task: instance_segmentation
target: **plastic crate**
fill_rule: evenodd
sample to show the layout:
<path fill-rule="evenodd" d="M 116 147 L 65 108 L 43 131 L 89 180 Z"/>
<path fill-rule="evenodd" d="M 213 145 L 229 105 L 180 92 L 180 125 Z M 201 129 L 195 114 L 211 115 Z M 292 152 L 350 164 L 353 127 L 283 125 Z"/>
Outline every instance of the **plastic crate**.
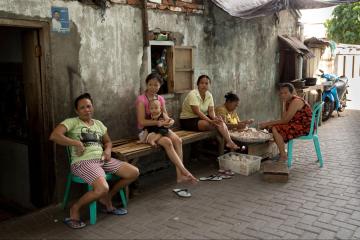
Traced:
<path fill-rule="evenodd" d="M 248 176 L 255 172 L 259 171 L 261 162 L 261 157 L 257 156 L 238 153 L 234 152 L 229 152 L 231 153 L 228 153 L 218 157 L 219 165 L 220 169 L 231 170 L 236 173 L 243 175 Z"/>

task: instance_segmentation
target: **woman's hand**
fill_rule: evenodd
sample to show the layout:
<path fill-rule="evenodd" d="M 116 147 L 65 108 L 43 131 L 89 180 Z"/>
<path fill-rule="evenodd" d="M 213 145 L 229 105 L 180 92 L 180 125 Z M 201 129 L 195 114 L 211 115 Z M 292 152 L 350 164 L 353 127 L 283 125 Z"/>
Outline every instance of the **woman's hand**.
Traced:
<path fill-rule="evenodd" d="M 81 141 L 78 141 L 75 146 L 76 155 L 80 157 L 82 154 L 83 156 L 84 150 L 85 152 L 85 147 Z"/>
<path fill-rule="evenodd" d="M 267 122 L 262 122 L 264 123 L 259 123 L 259 127 L 260 129 L 264 129 L 270 126 Z"/>
<path fill-rule="evenodd" d="M 218 126 L 216 127 L 220 127 L 223 122 L 221 118 L 220 119 L 216 117 L 212 120 L 211 121 L 211 118 L 209 122 L 213 125 Z"/>
<path fill-rule="evenodd" d="M 246 128 L 247 124 L 245 123 L 240 122 L 241 123 L 237 123 L 239 124 L 235 127 L 239 130 L 242 130 Z"/>
<path fill-rule="evenodd" d="M 158 120 L 157 125 L 159 127 L 161 127 L 165 125 L 166 123 L 166 121 L 164 120 Z"/>
<path fill-rule="evenodd" d="M 252 124 L 254 121 L 254 119 L 250 119 L 246 121 L 246 124 Z"/>
<path fill-rule="evenodd" d="M 101 160 L 108 161 L 111 159 L 111 151 L 105 150 L 102 155 Z"/>
<path fill-rule="evenodd" d="M 164 126 L 165 128 L 169 128 L 174 124 L 174 120 L 170 118 L 171 119 L 166 120 Z"/>

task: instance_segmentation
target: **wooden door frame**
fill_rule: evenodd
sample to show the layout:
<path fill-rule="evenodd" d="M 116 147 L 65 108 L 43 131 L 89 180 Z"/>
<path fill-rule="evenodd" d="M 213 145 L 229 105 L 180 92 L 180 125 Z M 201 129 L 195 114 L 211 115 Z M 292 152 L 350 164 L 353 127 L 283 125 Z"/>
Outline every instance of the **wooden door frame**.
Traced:
<path fill-rule="evenodd" d="M 0 17 L 0 27 L 28 28 L 38 30 L 41 49 L 40 64 L 40 73 L 41 81 L 38 86 L 41 90 L 41 97 L 42 105 L 38 107 L 42 109 L 42 123 L 39 124 L 43 126 L 43 136 L 41 136 L 41 142 L 43 146 L 44 152 L 41 153 L 41 170 L 42 174 L 41 178 L 44 184 L 42 189 L 45 193 L 40 198 L 36 205 L 41 206 L 46 206 L 54 201 L 55 183 L 55 170 L 54 145 L 49 142 L 48 138 L 54 125 L 54 115 L 52 105 L 53 101 L 51 97 L 50 80 L 51 67 L 50 48 L 50 25 L 49 20 L 39 19 L 41 20 L 28 20 L 12 18 L 4 18 Z"/>

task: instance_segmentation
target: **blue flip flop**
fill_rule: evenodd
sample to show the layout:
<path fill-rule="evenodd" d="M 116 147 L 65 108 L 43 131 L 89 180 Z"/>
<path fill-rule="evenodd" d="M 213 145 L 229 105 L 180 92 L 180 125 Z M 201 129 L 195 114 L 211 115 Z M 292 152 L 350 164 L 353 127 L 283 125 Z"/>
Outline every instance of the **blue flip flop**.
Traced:
<path fill-rule="evenodd" d="M 69 218 L 65 218 L 63 222 L 65 224 L 69 227 L 73 229 L 80 229 L 86 227 L 86 225 L 83 221 L 79 220 L 77 220 Z"/>
<path fill-rule="evenodd" d="M 122 208 L 114 208 L 114 209 L 109 211 L 105 209 L 104 209 L 101 211 L 108 214 L 117 215 L 125 215 L 129 212 L 126 209 Z"/>

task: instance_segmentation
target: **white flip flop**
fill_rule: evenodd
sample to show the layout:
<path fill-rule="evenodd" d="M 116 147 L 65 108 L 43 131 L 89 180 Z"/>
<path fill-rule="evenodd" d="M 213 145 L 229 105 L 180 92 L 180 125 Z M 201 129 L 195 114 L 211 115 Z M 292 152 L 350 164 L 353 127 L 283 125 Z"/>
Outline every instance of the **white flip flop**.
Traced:
<path fill-rule="evenodd" d="M 202 181 L 221 181 L 222 179 L 223 178 L 217 175 L 211 175 L 207 177 L 200 177 L 199 180 Z"/>
<path fill-rule="evenodd" d="M 192 196 L 190 192 L 189 193 L 188 189 L 173 189 L 173 192 L 178 196 L 184 198 L 188 198 Z"/>

